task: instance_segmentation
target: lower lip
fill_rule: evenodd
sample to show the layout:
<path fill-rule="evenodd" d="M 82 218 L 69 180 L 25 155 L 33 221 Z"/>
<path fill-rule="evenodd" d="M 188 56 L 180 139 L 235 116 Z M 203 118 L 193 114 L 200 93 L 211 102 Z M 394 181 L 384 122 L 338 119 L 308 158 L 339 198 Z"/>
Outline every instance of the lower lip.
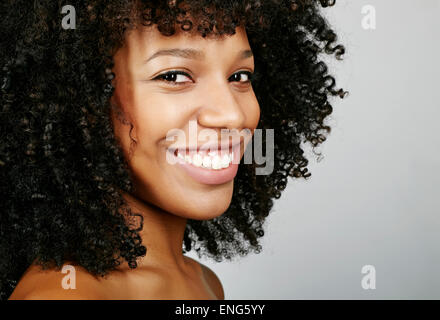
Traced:
<path fill-rule="evenodd" d="M 232 162 L 229 167 L 217 170 L 194 166 L 186 162 L 180 158 L 176 157 L 177 161 L 177 165 L 184 169 L 184 171 L 196 181 L 203 184 L 213 185 L 222 184 L 230 181 L 234 179 L 238 171 L 240 150 L 240 143 L 233 150 L 234 154 L 234 158 Z"/>

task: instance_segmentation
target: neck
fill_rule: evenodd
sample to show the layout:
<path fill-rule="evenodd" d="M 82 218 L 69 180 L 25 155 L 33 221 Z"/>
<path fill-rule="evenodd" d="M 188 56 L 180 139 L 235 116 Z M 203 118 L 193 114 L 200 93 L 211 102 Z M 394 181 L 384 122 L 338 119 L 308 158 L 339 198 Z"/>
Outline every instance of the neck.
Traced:
<path fill-rule="evenodd" d="M 187 219 L 175 215 L 165 211 L 160 208 L 140 199 L 135 195 L 123 192 L 123 196 L 126 200 L 133 214 L 140 214 L 143 218 L 143 228 L 139 233 L 141 237 L 143 245 L 147 248 L 147 252 L 145 256 L 137 260 L 138 268 L 158 265 L 167 267 L 183 269 L 185 264 L 185 259 L 182 250 L 182 246 Z"/>

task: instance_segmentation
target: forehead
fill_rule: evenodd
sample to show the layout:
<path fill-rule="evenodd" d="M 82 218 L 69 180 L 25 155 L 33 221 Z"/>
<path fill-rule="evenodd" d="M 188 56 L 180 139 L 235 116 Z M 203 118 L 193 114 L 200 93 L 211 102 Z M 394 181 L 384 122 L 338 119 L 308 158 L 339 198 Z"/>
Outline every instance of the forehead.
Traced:
<path fill-rule="evenodd" d="M 149 57 L 159 50 L 179 47 L 184 48 L 190 47 L 208 53 L 211 51 L 216 53 L 220 49 L 225 52 L 233 52 L 245 49 L 250 48 L 246 32 L 243 27 L 237 27 L 235 35 L 224 35 L 217 37 L 203 37 L 196 32 L 190 32 L 181 30 L 176 27 L 176 33 L 171 36 L 162 35 L 156 26 L 138 28 L 131 30 L 126 36 L 124 45 L 133 52 L 141 53 Z M 205 55 L 201 55 L 196 58 L 203 59 Z"/>

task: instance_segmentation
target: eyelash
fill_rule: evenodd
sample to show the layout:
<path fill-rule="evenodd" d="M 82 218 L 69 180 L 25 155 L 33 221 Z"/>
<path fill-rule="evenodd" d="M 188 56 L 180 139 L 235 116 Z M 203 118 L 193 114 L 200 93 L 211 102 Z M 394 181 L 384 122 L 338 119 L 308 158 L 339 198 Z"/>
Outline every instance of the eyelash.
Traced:
<path fill-rule="evenodd" d="M 173 75 L 183 75 L 189 78 L 191 78 L 188 73 L 182 71 L 176 70 L 172 71 L 169 71 L 159 75 L 152 80 L 154 80 L 163 81 L 170 85 L 175 86 L 183 85 L 187 82 L 178 82 L 167 80 L 165 78 L 166 76 Z M 244 84 L 250 83 L 253 81 L 254 77 L 254 73 L 253 73 L 249 71 L 240 71 L 236 73 L 235 73 L 230 77 L 232 77 L 237 74 L 243 74 L 241 73 L 248 75 L 249 80 L 245 81 L 235 81 Z"/>

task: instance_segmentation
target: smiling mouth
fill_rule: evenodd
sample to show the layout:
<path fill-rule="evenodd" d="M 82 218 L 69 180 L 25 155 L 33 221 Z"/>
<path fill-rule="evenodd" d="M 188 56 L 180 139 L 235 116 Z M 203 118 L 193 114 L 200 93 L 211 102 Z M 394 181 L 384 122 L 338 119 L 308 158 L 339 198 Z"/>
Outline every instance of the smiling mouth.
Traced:
<path fill-rule="evenodd" d="M 194 167 L 212 170 L 220 170 L 228 168 L 233 163 L 238 163 L 239 159 L 235 159 L 240 153 L 241 141 L 232 145 L 230 144 L 225 144 L 218 146 L 216 144 L 200 147 L 179 148 L 171 149 L 170 152 L 174 154 L 175 157 L 181 161 Z"/>
<path fill-rule="evenodd" d="M 199 183 L 211 185 L 218 185 L 229 182 L 234 179 L 237 173 L 240 160 L 240 151 L 241 143 L 238 143 L 225 149 L 206 150 L 193 148 L 192 149 L 180 148 L 174 150 L 169 150 L 174 156 L 177 161 L 176 164 L 190 177 Z"/>
<path fill-rule="evenodd" d="M 201 150 L 195 152 L 195 150 L 191 151 L 184 149 L 175 149 L 174 155 L 178 158 L 182 160 L 186 163 L 195 167 L 201 167 L 206 169 L 215 170 L 219 170 L 227 168 L 230 166 L 234 159 L 234 152 L 231 147 L 231 149 L 227 151 L 223 150 L 220 152 L 217 150 L 213 150 L 209 151 Z"/>

